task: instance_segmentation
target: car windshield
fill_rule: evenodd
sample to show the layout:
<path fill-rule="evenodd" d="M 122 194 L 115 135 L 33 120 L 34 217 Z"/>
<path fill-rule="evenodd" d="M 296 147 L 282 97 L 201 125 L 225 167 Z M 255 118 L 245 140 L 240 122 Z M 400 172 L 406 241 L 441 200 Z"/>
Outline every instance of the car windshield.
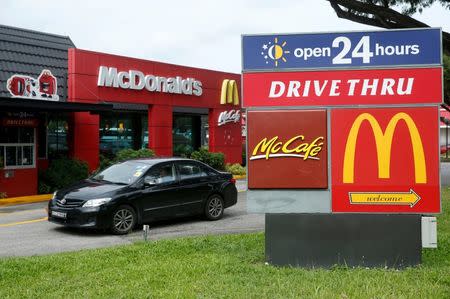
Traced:
<path fill-rule="evenodd" d="M 113 165 L 92 177 L 92 179 L 96 180 L 105 181 L 117 184 L 131 184 L 141 177 L 151 165 L 147 164 L 129 161 Z"/>

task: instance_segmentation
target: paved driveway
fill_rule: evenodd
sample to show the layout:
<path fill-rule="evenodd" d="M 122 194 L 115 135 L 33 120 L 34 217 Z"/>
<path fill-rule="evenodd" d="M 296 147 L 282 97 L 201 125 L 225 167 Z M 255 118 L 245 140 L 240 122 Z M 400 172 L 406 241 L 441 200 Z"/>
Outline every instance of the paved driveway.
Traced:
<path fill-rule="evenodd" d="M 117 236 L 94 231 L 65 228 L 47 221 L 45 209 L 46 203 L 33 204 L 0 208 L 0 256 L 23 256 L 38 255 L 79 250 L 89 248 L 97 248 L 131 243 L 143 239 L 142 230 L 138 229 L 129 235 Z M 244 186 L 240 182 L 238 187 L 241 191 L 238 197 L 238 203 L 234 206 L 225 210 L 224 218 L 218 221 L 207 221 L 198 217 L 157 223 L 150 226 L 150 240 L 196 235 L 254 232 L 264 230 L 264 215 L 247 214 Z"/>

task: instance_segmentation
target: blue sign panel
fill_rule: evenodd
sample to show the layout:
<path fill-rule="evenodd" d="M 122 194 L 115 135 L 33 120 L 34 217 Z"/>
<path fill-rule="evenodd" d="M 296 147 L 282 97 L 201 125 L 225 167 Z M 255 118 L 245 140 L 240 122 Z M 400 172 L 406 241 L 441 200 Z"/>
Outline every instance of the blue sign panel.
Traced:
<path fill-rule="evenodd" d="M 305 69 L 328 68 L 370 67 L 383 66 L 430 65 L 441 65 L 441 30 L 437 28 L 425 28 L 423 29 L 398 30 L 363 32 L 295 34 L 283 35 L 246 35 L 242 37 L 243 61 L 243 70 Z"/>

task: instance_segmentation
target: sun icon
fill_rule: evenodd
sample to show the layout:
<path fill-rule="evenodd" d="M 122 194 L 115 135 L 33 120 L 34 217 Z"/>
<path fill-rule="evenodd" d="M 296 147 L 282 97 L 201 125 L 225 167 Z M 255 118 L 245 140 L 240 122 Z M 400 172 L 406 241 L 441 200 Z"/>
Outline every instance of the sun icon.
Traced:
<path fill-rule="evenodd" d="M 281 43 L 281 46 L 278 42 L 278 38 L 274 38 L 274 43 L 270 42 L 268 44 L 264 44 L 262 47 L 263 51 L 261 53 L 265 60 L 267 65 L 269 63 L 268 59 L 270 58 L 274 61 L 275 67 L 278 67 L 278 63 L 280 59 L 284 62 L 286 62 L 287 61 L 284 54 L 288 54 L 291 52 L 283 49 L 286 44 L 286 42 L 285 41 Z"/>

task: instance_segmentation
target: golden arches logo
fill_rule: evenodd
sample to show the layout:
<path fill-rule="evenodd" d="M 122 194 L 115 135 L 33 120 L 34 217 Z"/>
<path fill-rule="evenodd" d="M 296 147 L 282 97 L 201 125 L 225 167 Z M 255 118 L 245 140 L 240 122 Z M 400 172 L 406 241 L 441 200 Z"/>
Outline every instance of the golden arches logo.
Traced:
<path fill-rule="evenodd" d="M 415 169 L 415 179 L 416 183 L 427 183 L 425 156 L 421 138 L 417 128 L 412 118 L 406 113 L 400 112 L 393 116 L 389 122 L 384 133 L 383 132 L 377 120 L 369 113 L 362 113 L 356 118 L 350 130 L 347 141 L 344 155 L 343 176 L 343 183 L 354 183 L 354 166 L 356 143 L 361 125 L 364 121 L 368 121 L 373 131 L 377 150 L 378 168 L 378 177 L 385 179 L 390 178 L 390 162 L 392 141 L 395 130 L 399 121 L 403 120 L 406 124 L 408 128 L 412 145 Z"/>
<path fill-rule="evenodd" d="M 220 104 L 230 104 L 239 105 L 239 96 L 238 91 L 237 84 L 235 80 L 231 80 L 225 79 L 222 84 L 221 93 Z"/>

